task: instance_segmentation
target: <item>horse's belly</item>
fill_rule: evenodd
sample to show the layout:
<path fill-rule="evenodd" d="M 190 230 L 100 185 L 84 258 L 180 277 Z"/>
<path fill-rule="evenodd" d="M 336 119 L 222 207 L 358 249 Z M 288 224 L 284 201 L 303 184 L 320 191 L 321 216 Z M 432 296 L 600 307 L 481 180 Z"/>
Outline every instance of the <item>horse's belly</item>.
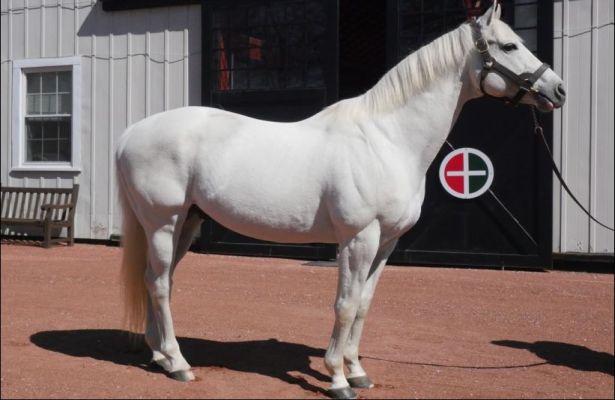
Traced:
<path fill-rule="evenodd" d="M 206 214 L 225 227 L 240 234 L 262 240 L 284 243 L 336 243 L 332 225 L 326 213 L 317 211 L 312 213 L 304 212 L 289 213 L 281 210 L 265 212 L 259 207 L 245 207 L 237 206 L 235 201 L 231 204 L 218 204 L 215 202 L 198 205 Z"/>
<path fill-rule="evenodd" d="M 229 174 L 223 184 L 212 185 L 204 184 L 196 191 L 195 202 L 204 212 L 222 225 L 241 234 L 263 240 L 288 243 L 335 242 L 333 228 L 319 185 L 304 177 L 269 179 L 258 176 L 241 175 L 238 170 L 234 174 Z M 221 179 L 212 179 L 216 182 L 221 182 Z"/>
<path fill-rule="evenodd" d="M 322 134 L 285 126 L 289 131 L 284 134 L 277 134 L 274 126 L 258 123 L 249 132 L 245 126 L 220 140 L 204 140 L 197 159 L 196 174 L 193 180 L 193 197 L 197 205 L 207 214 L 222 225 L 241 234 L 263 240 L 288 243 L 335 242 L 333 229 L 323 197 L 327 165 L 326 148 L 322 144 Z"/>

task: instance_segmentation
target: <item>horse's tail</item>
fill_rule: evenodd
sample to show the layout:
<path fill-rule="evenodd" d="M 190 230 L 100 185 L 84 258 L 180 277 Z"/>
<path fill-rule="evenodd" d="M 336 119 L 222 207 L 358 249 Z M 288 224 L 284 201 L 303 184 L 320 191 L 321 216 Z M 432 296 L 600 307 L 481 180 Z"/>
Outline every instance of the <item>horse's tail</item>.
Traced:
<path fill-rule="evenodd" d="M 120 171 L 117 171 L 117 178 L 120 202 L 123 210 L 123 216 L 121 244 L 123 248 L 123 255 L 121 271 L 121 278 L 123 285 L 124 317 L 124 325 L 130 332 L 139 333 L 143 332 L 147 306 L 147 289 L 145 283 L 145 277 L 147 250 L 147 244 L 143 228 L 137 218 L 129 200 L 126 186 Z"/>

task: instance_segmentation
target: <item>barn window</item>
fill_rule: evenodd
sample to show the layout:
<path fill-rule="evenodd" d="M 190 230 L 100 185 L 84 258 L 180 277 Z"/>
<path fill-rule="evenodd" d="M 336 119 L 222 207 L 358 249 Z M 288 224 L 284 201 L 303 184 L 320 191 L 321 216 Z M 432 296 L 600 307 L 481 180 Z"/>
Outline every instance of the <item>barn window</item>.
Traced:
<path fill-rule="evenodd" d="M 68 58 L 16 60 L 13 66 L 13 102 L 12 141 L 12 160 L 13 170 L 54 170 L 79 171 L 80 167 L 80 106 L 80 57 L 66 57 Z"/>
<path fill-rule="evenodd" d="M 233 91 L 311 88 L 324 86 L 324 74 L 319 52 L 324 36 L 325 9 L 320 1 L 298 0 L 281 2 L 261 2 L 241 4 L 230 3 L 225 6 L 219 6 L 211 14 L 211 32 L 210 36 L 212 55 L 210 70 L 215 83 L 213 90 L 218 91 Z"/>
<path fill-rule="evenodd" d="M 26 113 L 25 118 L 26 162 L 43 162 L 47 161 L 58 162 L 71 162 L 71 128 L 72 106 L 72 71 L 59 71 L 57 72 L 35 72 L 26 74 Z"/>

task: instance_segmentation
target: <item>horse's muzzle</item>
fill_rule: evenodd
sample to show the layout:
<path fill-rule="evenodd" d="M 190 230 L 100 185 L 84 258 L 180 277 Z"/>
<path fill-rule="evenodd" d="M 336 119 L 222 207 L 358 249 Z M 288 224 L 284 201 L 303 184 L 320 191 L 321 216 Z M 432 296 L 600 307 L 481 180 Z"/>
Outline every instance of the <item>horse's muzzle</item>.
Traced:
<path fill-rule="evenodd" d="M 558 99 L 558 103 L 556 103 L 556 107 L 560 107 L 564 104 L 566 97 L 566 92 L 562 83 L 561 83 L 555 88 L 554 93 L 555 97 Z"/>

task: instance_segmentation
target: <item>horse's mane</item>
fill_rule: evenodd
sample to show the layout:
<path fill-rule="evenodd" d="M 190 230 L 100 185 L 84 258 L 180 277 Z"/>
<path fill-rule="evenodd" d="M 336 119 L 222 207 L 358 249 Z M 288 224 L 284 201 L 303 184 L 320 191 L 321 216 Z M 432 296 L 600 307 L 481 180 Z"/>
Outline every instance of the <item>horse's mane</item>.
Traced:
<path fill-rule="evenodd" d="M 407 56 L 381 78 L 378 83 L 361 96 L 351 99 L 341 101 L 329 107 L 325 112 L 330 111 L 344 112 L 352 115 L 358 113 L 365 113 L 365 111 L 383 111 L 396 108 L 405 103 L 410 96 L 418 94 L 425 90 L 431 82 L 452 69 L 460 66 L 473 45 L 472 33 L 469 24 L 465 23 L 455 29 L 441 36 Z"/>

